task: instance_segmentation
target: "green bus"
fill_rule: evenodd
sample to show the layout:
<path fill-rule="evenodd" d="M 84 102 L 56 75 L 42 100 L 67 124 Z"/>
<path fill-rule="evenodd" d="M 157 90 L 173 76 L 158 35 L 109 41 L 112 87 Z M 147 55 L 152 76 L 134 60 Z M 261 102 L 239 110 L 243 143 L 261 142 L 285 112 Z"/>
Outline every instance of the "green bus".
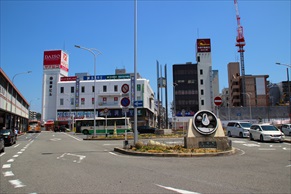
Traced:
<path fill-rule="evenodd" d="M 96 135 L 101 134 L 125 134 L 123 133 L 128 132 L 132 131 L 131 123 L 130 122 L 129 118 L 124 117 L 112 118 L 96 117 L 96 128 L 95 126 L 96 131 Z M 92 118 L 85 118 L 83 119 L 76 119 L 75 122 L 76 129 L 76 133 L 82 133 L 86 135 L 93 135 L 94 133 L 94 119 Z"/>

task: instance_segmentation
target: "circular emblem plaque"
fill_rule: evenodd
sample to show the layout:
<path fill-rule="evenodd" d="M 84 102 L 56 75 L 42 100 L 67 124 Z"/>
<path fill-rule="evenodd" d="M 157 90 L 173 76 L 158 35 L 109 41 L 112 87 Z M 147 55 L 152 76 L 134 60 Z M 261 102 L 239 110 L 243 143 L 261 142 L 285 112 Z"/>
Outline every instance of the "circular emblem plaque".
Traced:
<path fill-rule="evenodd" d="M 216 116 L 211 112 L 207 110 L 203 110 L 198 112 L 194 115 L 193 122 L 193 126 L 200 134 L 205 135 L 209 135 L 213 133 L 217 130 L 218 124 Z"/>

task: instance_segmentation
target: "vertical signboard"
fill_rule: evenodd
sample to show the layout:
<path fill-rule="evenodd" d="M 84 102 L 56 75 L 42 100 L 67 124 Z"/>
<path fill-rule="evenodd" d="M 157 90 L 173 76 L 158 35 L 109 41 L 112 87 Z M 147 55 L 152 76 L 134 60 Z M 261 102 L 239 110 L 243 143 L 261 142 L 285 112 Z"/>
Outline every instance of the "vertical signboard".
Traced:
<path fill-rule="evenodd" d="M 75 101 L 75 107 L 79 107 L 79 90 L 80 80 L 77 76 L 76 81 L 76 86 Z"/>
<path fill-rule="evenodd" d="M 134 102 L 135 100 L 135 81 L 134 76 L 131 76 L 131 102 Z"/>

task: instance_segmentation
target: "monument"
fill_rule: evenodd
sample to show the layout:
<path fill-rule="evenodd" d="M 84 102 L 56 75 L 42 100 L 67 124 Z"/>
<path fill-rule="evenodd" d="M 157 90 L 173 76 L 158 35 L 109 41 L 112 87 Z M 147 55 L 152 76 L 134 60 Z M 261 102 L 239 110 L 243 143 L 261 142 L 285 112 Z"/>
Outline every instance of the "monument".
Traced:
<path fill-rule="evenodd" d="M 232 149 L 231 145 L 231 141 L 229 140 L 228 139 L 223 130 L 221 122 L 213 113 L 207 110 L 201 110 L 194 115 L 193 119 L 189 120 L 188 130 L 186 135 L 184 138 L 184 147 L 187 148 L 214 148 L 220 151 L 225 151 L 230 150 Z"/>

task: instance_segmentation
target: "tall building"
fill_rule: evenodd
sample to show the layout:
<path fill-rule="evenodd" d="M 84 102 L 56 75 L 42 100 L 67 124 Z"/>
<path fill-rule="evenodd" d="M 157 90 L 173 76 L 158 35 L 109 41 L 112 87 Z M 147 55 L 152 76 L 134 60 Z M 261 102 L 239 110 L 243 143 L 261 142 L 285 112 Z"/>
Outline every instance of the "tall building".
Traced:
<path fill-rule="evenodd" d="M 218 95 L 218 71 L 212 71 L 211 48 L 210 39 L 197 39 L 196 46 L 196 54 L 197 64 L 193 64 L 189 62 L 185 64 L 174 64 L 173 66 L 174 98 L 174 109 L 176 109 L 176 116 L 193 116 L 197 111 L 202 110 L 214 110 L 213 99 L 213 94 Z"/>

